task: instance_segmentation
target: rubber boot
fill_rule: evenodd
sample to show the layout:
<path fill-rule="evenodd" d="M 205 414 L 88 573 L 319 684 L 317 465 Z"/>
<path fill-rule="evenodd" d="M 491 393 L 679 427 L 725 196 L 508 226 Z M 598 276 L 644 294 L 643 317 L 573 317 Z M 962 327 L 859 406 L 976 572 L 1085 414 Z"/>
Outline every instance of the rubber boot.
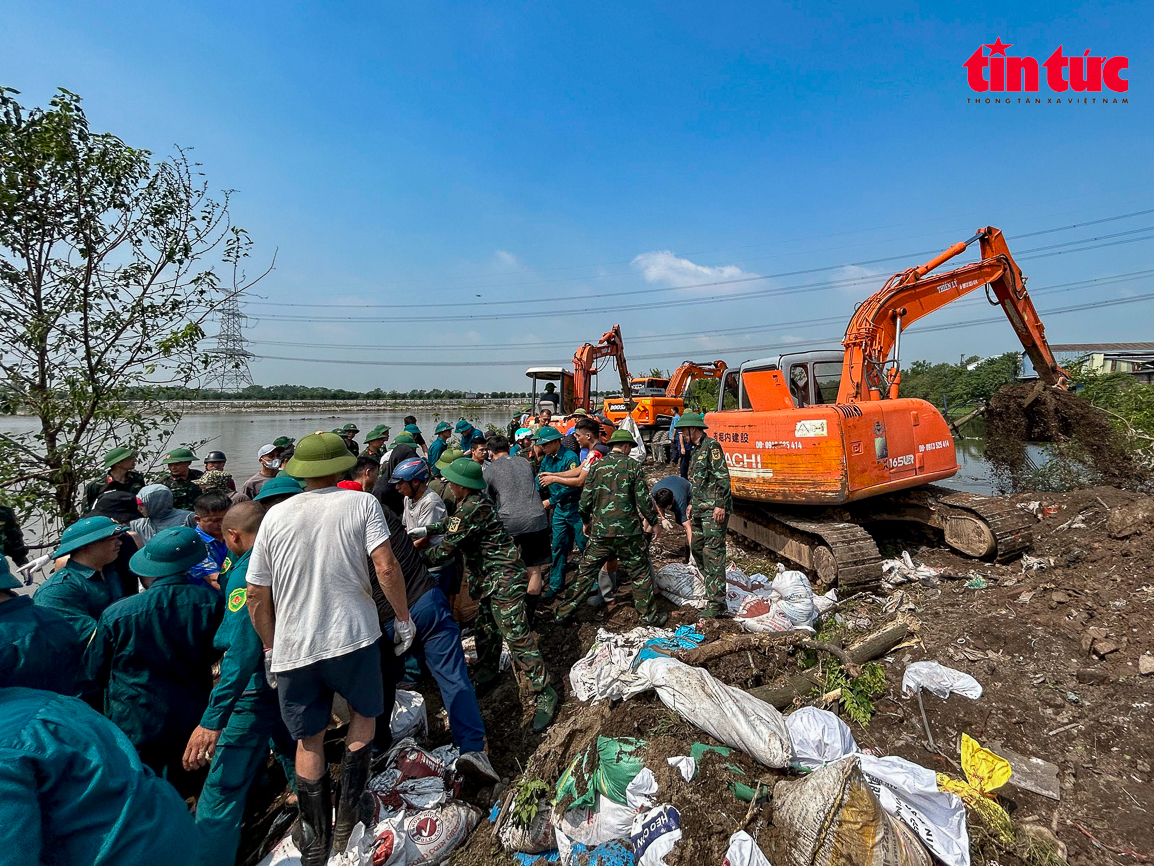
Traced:
<path fill-rule="evenodd" d="M 372 804 L 371 796 L 364 790 L 369 777 L 372 752 L 372 744 L 367 744 L 358 750 L 351 751 L 346 748 L 340 770 L 340 791 L 333 834 L 333 851 L 338 854 L 344 852 L 355 825 L 359 822 L 368 822 L 371 817 Z"/>
<path fill-rule="evenodd" d="M 559 697 L 557 693 L 551 685 L 547 685 L 543 691 L 537 695 L 536 710 L 533 720 L 532 727 L 533 733 L 538 733 L 546 729 L 551 723 L 555 715 Z"/>
<path fill-rule="evenodd" d="M 525 597 L 525 604 L 528 627 L 531 632 L 535 627 L 537 609 L 541 599 L 541 594 L 535 594 L 527 593 Z"/>
<path fill-rule="evenodd" d="M 292 839 L 301 854 L 301 866 L 324 866 L 329 858 L 332 835 L 332 803 L 329 777 L 327 773 L 319 780 L 313 781 L 297 778 L 297 788 L 299 817 L 292 831 Z"/>

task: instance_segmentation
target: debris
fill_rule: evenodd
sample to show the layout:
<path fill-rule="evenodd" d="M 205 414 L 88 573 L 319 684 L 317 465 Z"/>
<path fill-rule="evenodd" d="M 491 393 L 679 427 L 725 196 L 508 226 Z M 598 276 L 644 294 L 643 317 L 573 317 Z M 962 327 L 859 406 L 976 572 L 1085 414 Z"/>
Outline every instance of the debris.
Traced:
<path fill-rule="evenodd" d="M 998 746 L 998 754 L 1008 762 L 1012 772 L 1009 783 L 1021 790 L 1028 791 L 1055 800 L 1060 800 L 1059 768 L 1054 764 L 1036 757 L 1022 756 L 1003 746 Z"/>
<path fill-rule="evenodd" d="M 777 710 L 745 692 L 716 680 L 705 669 L 693 667 L 673 659 L 657 658 L 643 662 L 636 671 L 656 691 L 661 703 L 721 742 L 740 749 L 766 767 L 787 767 L 791 757 L 790 738 L 783 718 Z"/>
<path fill-rule="evenodd" d="M 558 781 L 553 803 L 567 810 L 594 807 L 597 793 L 618 804 L 625 805 L 629 802 L 629 787 L 645 766 L 638 752 L 646 745 L 644 741 L 632 738 L 608 738 L 599 736 L 596 742 L 575 757 Z"/>
<path fill-rule="evenodd" d="M 1021 564 L 1023 575 L 1027 570 L 1032 571 L 1044 570 L 1048 568 L 1049 564 L 1045 558 L 1033 556 L 1025 552 L 1022 556 Z"/>
<path fill-rule="evenodd" d="M 1122 539 L 1140 533 L 1154 525 L 1154 498 L 1143 496 L 1135 501 L 1110 511 L 1106 525 L 1107 532 L 1110 537 L 1116 539 Z"/>
<path fill-rule="evenodd" d="M 667 763 L 677 769 L 685 782 L 692 782 L 697 773 L 697 763 L 696 759 L 690 756 L 671 756 L 666 759 Z"/>
<path fill-rule="evenodd" d="M 1139 657 L 1138 664 L 1139 674 L 1144 676 L 1154 674 L 1154 656 L 1147 653 Z"/>
<path fill-rule="evenodd" d="M 729 866 L 772 866 L 751 835 L 744 831 L 738 831 L 730 837 L 728 849 L 723 862 Z"/>
<path fill-rule="evenodd" d="M 1085 512 L 1078 512 L 1074 517 L 1057 527 L 1055 531 L 1062 532 L 1074 529 L 1083 529 L 1087 528 L 1084 518 Z"/>
<path fill-rule="evenodd" d="M 987 749 L 983 748 L 972 738 L 963 733 L 961 745 L 961 764 L 966 777 L 964 781 L 939 773 L 936 778 L 939 789 L 956 794 L 980 817 L 987 828 L 1004 844 L 1010 844 L 1013 839 L 1013 828 L 1008 814 L 993 798 L 993 793 L 1011 779 L 1012 772 L 1009 762 Z"/>
<path fill-rule="evenodd" d="M 774 823 L 782 828 L 793 866 L 853 866 L 858 863 L 873 866 L 930 866 L 930 856 L 914 832 L 886 812 L 862 772 L 859 756 L 854 755 L 817 770 L 799 782 L 778 782 L 774 794 L 775 804 Z"/>
<path fill-rule="evenodd" d="M 1018 829 L 1020 833 L 1049 849 L 1063 862 L 1067 862 L 1068 850 L 1066 844 L 1061 842 L 1050 828 L 1038 823 L 1036 819 L 1032 821 L 1033 815 L 1018 824 Z"/>
<path fill-rule="evenodd" d="M 942 699 L 947 699 L 952 692 L 971 699 L 981 698 L 982 687 L 972 676 L 932 661 L 923 661 L 910 664 L 905 670 L 902 682 L 902 692 L 907 695 L 924 688 Z"/>
<path fill-rule="evenodd" d="M 632 670 L 633 662 L 642 646 L 651 640 L 674 635 L 672 630 L 649 627 L 638 627 L 619 634 L 603 629 L 599 629 L 593 644 L 584 657 L 574 664 L 570 671 L 570 682 L 575 696 L 582 702 L 622 698 L 629 684 L 636 682 L 636 677 Z"/>
<path fill-rule="evenodd" d="M 1048 732 L 1047 736 L 1053 736 L 1077 728 L 1085 727 L 1080 723 L 1075 722 L 1057 728 Z"/>
<path fill-rule="evenodd" d="M 1083 826 L 1077 822 L 1066 820 L 1064 823 L 1077 829 L 1090 839 L 1098 846 L 1106 850 L 1119 854 L 1127 855 L 1145 863 L 1154 862 L 1154 858 L 1128 849 L 1112 846 L 1102 842 Z"/>
<path fill-rule="evenodd" d="M 923 564 L 915 566 L 910 555 L 907 551 L 903 551 L 899 558 L 884 560 L 882 564 L 883 579 L 882 586 L 886 591 L 890 591 L 897 586 L 906 582 L 932 579 L 941 574 L 942 569 L 934 568 Z"/>
<path fill-rule="evenodd" d="M 1108 672 L 1104 670 L 1096 668 L 1081 668 L 1075 672 L 1075 677 L 1079 683 L 1087 685 L 1100 685 L 1110 681 L 1110 676 Z"/>
<path fill-rule="evenodd" d="M 988 583 L 983 576 L 978 575 L 974 577 L 966 583 L 966 587 L 970 589 L 982 589 L 987 588 Z"/>
<path fill-rule="evenodd" d="M 794 757 L 792 764 L 809 770 L 814 770 L 859 751 L 858 746 L 847 724 L 831 712 L 814 707 L 803 707 L 785 717 L 785 721 L 793 745 Z"/>

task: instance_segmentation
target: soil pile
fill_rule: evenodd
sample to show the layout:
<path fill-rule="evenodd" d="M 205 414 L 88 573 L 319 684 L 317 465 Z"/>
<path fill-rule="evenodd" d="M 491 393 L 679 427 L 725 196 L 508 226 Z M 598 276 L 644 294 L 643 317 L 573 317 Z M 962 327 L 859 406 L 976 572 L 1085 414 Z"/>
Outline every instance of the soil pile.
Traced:
<path fill-rule="evenodd" d="M 1135 490 L 1148 480 L 1135 460 L 1124 435 L 1115 426 L 1107 414 L 1071 392 L 1046 387 L 1039 390 L 1036 382 L 1003 387 L 993 397 L 986 412 L 986 455 L 1006 489 L 1015 490 L 1066 488 L 1103 484 Z M 1033 466 L 1026 451 L 1027 443 L 1051 443 L 1052 458 L 1043 472 Z"/>

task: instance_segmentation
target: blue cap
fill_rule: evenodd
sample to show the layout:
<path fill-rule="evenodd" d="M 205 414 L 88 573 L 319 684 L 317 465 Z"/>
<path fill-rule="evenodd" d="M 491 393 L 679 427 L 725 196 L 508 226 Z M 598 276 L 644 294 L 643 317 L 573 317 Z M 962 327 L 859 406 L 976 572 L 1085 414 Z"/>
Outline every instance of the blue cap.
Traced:
<path fill-rule="evenodd" d="M 472 429 L 473 424 L 462 418 L 455 425 L 456 432 L 461 433 L 467 432 L 468 430 Z"/>
<path fill-rule="evenodd" d="M 303 492 L 303 486 L 292 476 L 285 474 L 270 479 L 264 483 L 258 493 L 253 498 L 254 502 L 274 496 L 286 494 L 293 495 Z"/>
<path fill-rule="evenodd" d="M 108 517 L 100 516 L 94 516 L 81 519 L 69 526 L 63 533 L 58 547 L 52 555 L 54 559 L 71 553 L 90 544 L 124 532 L 127 528 Z"/>

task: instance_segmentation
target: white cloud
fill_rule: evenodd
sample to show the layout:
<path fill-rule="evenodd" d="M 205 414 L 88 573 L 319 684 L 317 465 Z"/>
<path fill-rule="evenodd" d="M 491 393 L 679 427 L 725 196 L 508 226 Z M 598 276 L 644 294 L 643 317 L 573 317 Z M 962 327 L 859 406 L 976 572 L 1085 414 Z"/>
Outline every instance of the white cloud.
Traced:
<path fill-rule="evenodd" d="M 512 268 L 521 269 L 523 266 L 515 255 L 507 251 L 498 249 L 494 253 L 494 260 L 503 266 Z"/>
<path fill-rule="evenodd" d="M 676 256 L 671 250 L 645 252 L 635 257 L 631 264 L 642 273 L 645 280 L 650 283 L 661 283 L 671 287 L 678 287 L 719 280 L 728 280 L 758 276 L 733 265 L 728 265 L 717 267 L 699 265 L 687 259 Z"/>

